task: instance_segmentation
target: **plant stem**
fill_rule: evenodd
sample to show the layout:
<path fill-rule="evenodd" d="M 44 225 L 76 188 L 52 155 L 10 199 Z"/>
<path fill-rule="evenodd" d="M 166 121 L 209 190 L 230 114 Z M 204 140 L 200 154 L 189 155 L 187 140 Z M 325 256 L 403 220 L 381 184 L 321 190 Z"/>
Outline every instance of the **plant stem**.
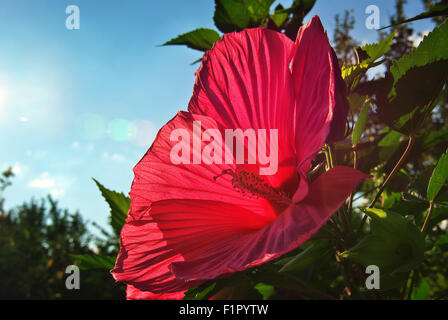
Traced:
<path fill-rule="evenodd" d="M 428 221 L 433 208 L 433 203 L 434 205 L 433 201 L 430 201 L 430 205 L 428 211 L 428 213 L 426 217 L 423 225 L 421 229 L 421 232 L 423 232 Z"/>
<path fill-rule="evenodd" d="M 407 285 L 409 277 L 410 274 L 408 274 L 406 278 L 406 280 L 402 289 L 401 293 L 400 300 L 404 300 L 405 295 L 406 293 Z"/>
<path fill-rule="evenodd" d="M 414 287 L 416 275 L 415 271 L 413 271 L 412 274 L 410 286 L 407 298 L 407 300 L 410 300 L 412 295 L 412 292 Z"/>
<path fill-rule="evenodd" d="M 351 224 L 352 214 L 352 206 L 354 194 L 353 191 L 350 195 L 349 201 L 348 204 L 348 218 Z M 355 145 L 353 145 L 354 164 L 354 169 L 357 169 L 357 146 Z"/>
<path fill-rule="evenodd" d="M 375 197 L 369 206 L 369 208 L 373 208 L 376 202 L 379 198 L 384 190 L 387 184 L 394 175 L 400 168 L 406 159 L 415 141 L 415 138 L 411 135 L 408 140 L 408 144 L 404 152 L 382 185 L 379 190 Z"/>
<path fill-rule="evenodd" d="M 382 185 L 379 190 L 372 202 L 370 204 L 368 208 L 373 208 L 376 202 L 379 198 L 384 190 L 387 184 L 395 173 L 398 171 L 406 159 L 415 141 L 415 138 L 411 135 L 408 140 L 408 144 L 404 152 Z M 367 215 L 364 215 L 359 228 L 359 232 L 361 232 L 363 226 L 367 219 Z"/>

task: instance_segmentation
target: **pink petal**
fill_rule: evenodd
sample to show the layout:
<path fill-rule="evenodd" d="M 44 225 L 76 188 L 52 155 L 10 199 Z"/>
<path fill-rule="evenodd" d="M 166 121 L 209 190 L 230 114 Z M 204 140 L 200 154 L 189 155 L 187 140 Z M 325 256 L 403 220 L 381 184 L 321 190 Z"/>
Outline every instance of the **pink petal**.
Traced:
<path fill-rule="evenodd" d="M 292 75 L 297 106 L 296 131 L 295 137 L 296 139 L 296 148 L 299 161 L 304 162 L 301 168 L 301 172 L 306 172 L 310 167 L 311 159 L 319 152 L 329 133 L 332 118 L 335 105 L 335 74 L 337 66 L 332 58 L 332 50 L 325 32 L 319 18 L 315 15 L 308 23 L 300 28 L 296 42 L 295 53 L 292 64 Z"/>
<path fill-rule="evenodd" d="M 126 292 L 126 298 L 129 300 L 181 300 L 184 296 L 184 291 L 174 292 L 175 293 L 155 294 L 154 293 L 147 291 L 143 291 L 137 288 L 132 285 L 127 285 Z"/>
<path fill-rule="evenodd" d="M 166 200 L 152 203 L 150 207 L 140 219 L 126 222 L 121 233 L 121 248 L 115 268 L 111 271 L 116 281 L 123 281 L 145 291 L 149 291 L 155 294 L 164 293 L 174 293 L 185 290 L 198 283 L 176 279 L 171 271 L 170 266 L 173 262 L 179 262 L 187 260 L 193 260 L 198 256 L 220 244 L 242 237 L 264 227 L 268 222 L 262 219 L 256 214 L 246 209 L 230 204 L 215 201 L 197 200 Z"/>
<path fill-rule="evenodd" d="M 334 68 L 335 84 L 335 104 L 334 108 L 333 117 L 329 134 L 327 138 L 327 142 L 333 142 L 337 141 L 342 140 L 346 137 L 346 127 L 347 117 L 349 109 L 349 103 L 347 97 L 347 87 L 344 80 L 343 80 L 339 66 L 339 63 L 335 52 L 331 49 L 331 55 L 333 63 Z"/>
<path fill-rule="evenodd" d="M 193 94 L 188 107 L 189 112 L 210 116 L 226 128 L 255 129 L 279 129 L 279 145 L 283 149 L 279 153 L 280 162 L 294 156 L 294 145 L 290 138 L 293 133 L 293 124 L 291 120 L 294 114 L 294 96 L 289 67 L 293 46 L 293 42 L 283 34 L 263 28 L 255 28 L 236 33 L 225 34 L 222 40 L 215 43 L 214 48 L 205 54 L 201 67 L 198 71 Z"/>
<path fill-rule="evenodd" d="M 172 264 L 172 270 L 177 278 L 189 280 L 214 279 L 220 275 L 243 270 L 271 260 L 299 246 L 322 227 L 331 216 L 343 203 L 357 184 L 368 176 L 354 169 L 346 167 L 335 167 L 321 176 L 309 186 L 309 193 L 303 201 L 292 205 L 278 217 L 265 227 L 257 231 L 241 234 L 232 238 L 227 238 L 223 241 L 215 242 L 215 245 L 193 260 L 187 259 Z"/>
<path fill-rule="evenodd" d="M 248 198 L 239 193 L 234 189 L 229 175 L 224 175 L 215 180 L 214 177 L 219 175 L 225 170 L 236 170 L 235 159 L 232 160 L 233 164 L 207 164 L 202 161 L 198 164 L 173 164 L 170 153 L 177 141 L 170 141 L 170 135 L 174 129 L 186 129 L 193 138 L 192 126 L 194 121 L 200 121 L 202 130 L 211 129 L 223 129 L 212 119 L 206 116 L 194 115 L 186 112 L 180 113 L 167 123 L 159 132 L 154 143 L 145 155 L 134 168 L 135 177 L 130 191 L 131 201 L 131 207 L 128 220 L 136 219 L 145 214 L 152 202 L 168 199 L 199 199 L 206 200 L 211 199 L 221 202 L 230 203 L 240 206 L 258 214 L 265 220 L 272 220 L 276 215 L 267 201 L 261 198 L 248 201 Z M 189 145 L 191 153 L 193 153 L 192 137 Z M 230 151 L 226 147 L 223 154 Z"/>

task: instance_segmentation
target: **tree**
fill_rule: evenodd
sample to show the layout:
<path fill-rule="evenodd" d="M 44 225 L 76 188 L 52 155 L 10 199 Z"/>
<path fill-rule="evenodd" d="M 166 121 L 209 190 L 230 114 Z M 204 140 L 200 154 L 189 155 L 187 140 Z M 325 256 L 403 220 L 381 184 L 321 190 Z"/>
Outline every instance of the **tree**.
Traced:
<path fill-rule="evenodd" d="M 91 254 L 111 250 L 106 246 L 102 246 L 106 241 L 91 234 L 87 228 L 87 223 L 78 212 L 72 213 L 65 209 L 61 209 L 52 197 L 48 195 L 45 199 L 28 201 L 6 212 L 0 207 L 2 213 L 0 217 L 0 299 L 53 299 L 57 298 L 74 299 L 123 298 L 123 287 L 113 282 L 107 271 L 101 270 L 81 270 L 81 285 L 79 290 L 69 290 L 65 287 L 66 267 L 73 264 L 76 259 L 71 255 L 76 254 Z M 11 184 L 10 179 L 13 175 L 10 169 L 4 172 L 0 181 L 0 190 L 2 191 Z M 0 205 L 5 200 L 0 193 Z"/>

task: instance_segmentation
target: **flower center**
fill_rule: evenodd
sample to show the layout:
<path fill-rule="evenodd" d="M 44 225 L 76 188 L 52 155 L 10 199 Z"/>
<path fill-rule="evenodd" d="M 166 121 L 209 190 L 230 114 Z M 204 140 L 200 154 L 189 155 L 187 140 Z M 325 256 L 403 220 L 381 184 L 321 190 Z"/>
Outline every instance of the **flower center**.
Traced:
<path fill-rule="evenodd" d="M 214 177 L 215 182 L 220 176 L 227 175 L 233 176 L 231 181 L 234 188 L 244 196 L 248 194 L 250 198 L 254 197 L 258 198 L 261 197 L 272 203 L 276 208 L 281 209 L 288 207 L 291 203 L 291 196 L 284 191 L 273 187 L 257 174 L 243 170 L 239 170 L 236 172 L 230 169 L 222 170 L 222 173 Z"/>

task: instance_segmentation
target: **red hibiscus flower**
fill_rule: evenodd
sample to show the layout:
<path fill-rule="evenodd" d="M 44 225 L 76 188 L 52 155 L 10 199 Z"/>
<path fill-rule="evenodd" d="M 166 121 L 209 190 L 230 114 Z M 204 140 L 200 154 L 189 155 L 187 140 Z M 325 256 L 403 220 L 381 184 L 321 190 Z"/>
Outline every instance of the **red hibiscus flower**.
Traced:
<path fill-rule="evenodd" d="M 127 221 L 121 232 L 121 248 L 115 267 L 111 272 L 117 281 L 128 283 L 127 297 L 133 299 L 178 299 L 186 289 L 203 281 L 246 269 L 270 261 L 297 247 L 318 231 L 342 204 L 354 188 L 366 175 L 349 167 L 334 167 L 310 183 L 305 172 L 310 170 L 312 160 L 329 137 L 330 131 L 340 135 L 344 133 L 346 109 L 345 87 L 341 86 L 340 70 L 319 18 L 315 17 L 300 29 L 295 43 L 281 33 L 263 28 L 250 29 L 237 33 L 226 34 L 205 56 L 197 75 L 194 91 L 187 112 L 180 112 L 160 130 L 154 143 L 134 169 L 135 176 L 130 193 L 132 202 Z M 254 164 L 214 163 L 207 161 L 174 164 L 169 155 L 179 142 L 172 139 L 171 133 L 179 128 L 194 137 L 195 123 L 200 123 L 200 134 L 212 130 L 223 133 L 225 129 L 278 129 L 278 146 L 269 153 L 278 155 L 278 169 L 272 175 L 259 175 L 260 160 Z M 202 137 L 199 148 L 204 148 L 211 139 Z M 194 149 L 186 139 L 188 145 L 186 150 Z"/>

